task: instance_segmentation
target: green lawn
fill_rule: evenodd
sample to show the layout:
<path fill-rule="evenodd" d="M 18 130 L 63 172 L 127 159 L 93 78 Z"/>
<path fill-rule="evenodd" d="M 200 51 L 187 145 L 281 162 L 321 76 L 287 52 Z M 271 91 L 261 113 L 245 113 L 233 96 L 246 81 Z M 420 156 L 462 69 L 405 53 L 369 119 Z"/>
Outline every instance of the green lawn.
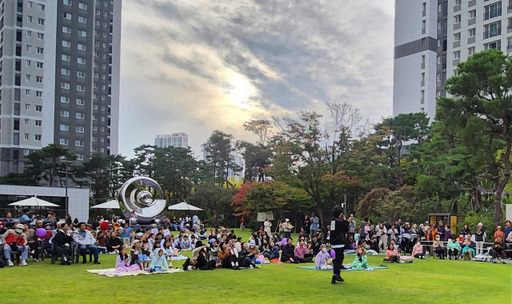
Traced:
<path fill-rule="evenodd" d="M 100 255 L 101 265 L 81 264 L 68 266 L 52 265 L 48 259 L 37 264 L 29 261 L 29 267 L 0 268 L 1 278 L 0 293 L 3 303 L 164 303 L 168 302 L 183 303 L 292 303 L 340 302 L 350 303 L 512 303 L 512 265 L 430 259 L 416 261 L 412 264 L 391 264 L 386 270 L 341 272 L 346 282 L 335 285 L 330 284 L 331 272 L 298 269 L 292 264 L 264 264 L 260 269 L 236 271 L 225 269 L 219 269 L 211 271 L 196 271 L 173 274 L 115 278 L 109 278 L 87 273 L 85 269 L 113 268 L 115 255 Z M 369 256 L 369 265 L 378 265 L 382 263 L 382 256 Z M 346 263 L 352 262 L 353 256 L 346 256 Z M 181 266 L 182 261 L 174 262 L 174 267 Z M 244 233 L 244 240 L 248 234 Z"/>

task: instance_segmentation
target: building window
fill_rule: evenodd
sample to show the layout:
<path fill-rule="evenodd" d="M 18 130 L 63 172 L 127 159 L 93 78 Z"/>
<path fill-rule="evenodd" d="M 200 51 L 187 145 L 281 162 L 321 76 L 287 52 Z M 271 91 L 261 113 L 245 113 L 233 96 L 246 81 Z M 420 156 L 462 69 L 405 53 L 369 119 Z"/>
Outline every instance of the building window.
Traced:
<path fill-rule="evenodd" d="M 71 32 L 71 28 L 67 26 L 62 26 L 62 32 L 65 33 L 70 34 Z"/>
<path fill-rule="evenodd" d="M 77 71 L 77 77 L 80 78 L 85 78 L 85 72 L 81 71 Z"/>
<path fill-rule="evenodd" d="M 455 6 L 460 5 L 461 5 L 461 0 L 455 0 L 455 5 L 454 3 Z"/>
<path fill-rule="evenodd" d="M 476 10 L 470 10 L 468 13 L 468 19 L 472 19 L 476 18 Z"/>
<path fill-rule="evenodd" d="M 65 47 L 71 47 L 71 42 L 66 40 L 62 40 L 62 46 Z"/>
<path fill-rule="evenodd" d="M 25 104 L 25 110 L 28 111 L 30 110 L 30 104 Z"/>
<path fill-rule="evenodd" d="M 37 127 L 41 127 L 42 125 L 42 120 L 35 120 L 35 126 Z"/>
<path fill-rule="evenodd" d="M 60 116 L 63 117 L 69 117 L 69 111 L 65 110 L 61 110 L 60 112 Z"/>
<path fill-rule="evenodd" d="M 43 81 L 43 77 L 41 76 L 36 76 L 36 83 L 42 83 Z"/>
<path fill-rule="evenodd" d="M 36 67 L 41 69 L 42 68 L 43 68 L 44 63 L 42 62 L 38 62 L 40 61 L 36 62 Z"/>
<path fill-rule="evenodd" d="M 40 134 L 36 134 L 35 136 L 34 134 L 34 140 L 37 141 L 41 141 L 42 136 Z"/>
<path fill-rule="evenodd" d="M 71 20 L 72 18 L 72 17 L 71 13 L 65 12 L 63 14 L 63 18 L 67 20 Z"/>
<path fill-rule="evenodd" d="M 64 75 L 70 75 L 70 69 L 65 68 L 61 68 L 61 74 Z"/>
<path fill-rule="evenodd" d="M 84 44 L 78 43 L 77 45 L 77 49 L 82 51 L 86 51 L 86 45 Z"/>
<path fill-rule="evenodd" d="M 84 64 L 86 63 L 86 59 L 82 57 L 77 57 L 77 63 L 80 64 Z"/>
<path fill-rule="evenodd" d="M 60 130 L 63 131 L 69 131 L 69 125 L 64 124 L 60 124 Z"/>
<path fill-rule="evenodd" d="M 436 76 L 437 82 L 440 82 L 441 80 L 441 75 L 439 72 Z"/>
<path fill-rule="evenodd" d="M 44 38 L 44 34 L 42 33 L 37 33 L 37 37 L 39 40 L 43 40 Z"/>
<path fill-rule="evenodd" d="M 44 19 L 42 18 L 38 18 L 38 25 L 44 25 Z"/>
<path fill-rule="evenodd" d="M 84 113 L 77 112 L 76 114 L 76 118 L 79 119 L 84 119 L 85 117 Z"/>
<path fill-rule="evenodd" d="M 69 103 L 69 97 L 65 96 L 61 96 L 60 98 L 60 102 L 63 103 Z"/>
<path fill-rule="evenodd" d="M 81 23 L 87 23 L 87 18 L 82 16 L 78 16 L 78 22 Z"/>
<path fill-rule="evenodd" d="M 484 31 L 484 39 L 485 39 L 501 35 L 501 21 L 499 22 L 494 23 L 486 25 L 485 24 Z"/>
<path fill-rule="evenodd" d="M 82 140 L 75 140 L 75 146 L 80 147 L 84 146 L 84 141 Z"/>
<path fill-rule="evenodd" d="M 460 41 L 461 37 L 461 33 L 455 33 L 453 37 L 454 37 L 454 42 L 456 42 Z"/>
<path fill-rule="evenodd" d="M 484 20 L 487 20 L 496 17 L 501 16 L 501 1 L 494 4 L 486 6 L 485 9 L 484 16 Z"/>
<path fill-rule="evenodd" d="M 42 93 L 44 92 L 40 91 L 36 91 L 36 97 L 42 97 Z"/>
<path fill-rule="evenodd" d="M 87 32 L 83 30 L 78 30 L 78 35 L 81 37 L 85 37 L 87 36 Z"/>
<path fill-rule="evenodd" d="M 63 0 L 63 4 L 66 5 L 71 6 L 69 5 L 73 5 L 72 4 L 71 0 Z"/>
<path fill-rule="evenodd" d="M 81 161 L 85 160 L 84 159 L 84 155 L 82 154 L 75 154 L 77 155 L 77 159 Z"/>
<path fill-rule="evenodd" d="M 61 88 L 64 89 L 70 89 L 70 84 L 66 82 L 61 82 Z"/>
<path fill-rule="evenodd" d="M 37 47 L 36 50 L 37 54 L 43 54 L 44 52 L 44 48 L 42 47 Z"/>
<path fill-rule="evenodd" d="M 35 108 L 35 112 L 42 112 L 42 106 L 40 105 L 36 105 Z"/>
<path fill-rule="evenodd" d="M 460 15 L 455 15 L 454 18 L 454 24 L 459 24 L 461 21 L 461 15 L 459 14 Z"/>
<path fill-rule="evenodd" d="M 460 51 L 455 51 L 457 52 L 453 52 L 453 60 L 457 60 L 460 59 Z"/>
<path fill-rule="evenodd" d="M 76 104 L 79 105 L 85 105 L 85 100 L 83 99 L 77 98 L 76 100 Z"/>
<path fill-rule="evenodd" d="M 85 132 L 85 128 L 82 126 L 76 126 L 76 132 L 79 133 L 83 133 Z"/>
<path fill-rule="evenodd" d="M 424 104 L 425 95 L 425 91 L 423 89 L 421 92 L 420 104 Z"/>
<path fill-rule="evenodd" d="M 62 61 L 70 61 L 71 57 L 71 56 L 66 54 L 62 54 L 61 57 Z"/>
<path fill-rule="evenodd" d="M 473 55 L 475 52 L 475 47 L 472 47 L 468 48 L 468 57 Z"/>
<path fill-rule="evenodd" d="M 38 4 L 38 10 L 40 11 L 44 11 L 45 7 L 44 5 L 40 4 Z"/>
<path fill-rule="evenodd" d="M 473 29 L 469 29 L 468 32 L 468 37 L 471 38 L 476 36 L 476 28 L 471 28 Z"/>
<path fill-rule="evenodd" d="M 501 49 L 501 41 L 499 40 L 497 41 L 496 41 L 485 44 L 485 50 L 492 49 Z"/>
<path fill-rule="evenodd" d="M 61 146 L 62 145 L 68 145 L 68 139 L 66 138 L 60 138 L 59 142 Z"/>
<path fill-rule="evenodd" d="M 24 139 L 27 140 L 29 140 L 29 133 L 25 133 L 24 135 Z"/>
<path fill-rule="evenodd" d="M 78 90 L 76 91 L 84 92 L 85 90 L 85 85 L 77 84 L 76 89 Z"/>
<path fill-rule="evenodd" d="M 87 10 L 87 4 L 82 2 L 78 2 L 80 3 L 78 5 L 79 9 Z"/>

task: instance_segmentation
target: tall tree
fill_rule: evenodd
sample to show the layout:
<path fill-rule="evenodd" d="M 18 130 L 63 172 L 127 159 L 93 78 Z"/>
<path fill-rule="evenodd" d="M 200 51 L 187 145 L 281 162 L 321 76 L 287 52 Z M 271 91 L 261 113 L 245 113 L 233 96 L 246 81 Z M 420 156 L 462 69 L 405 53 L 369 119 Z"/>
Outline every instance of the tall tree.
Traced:
<path fill-rule="evenodd" d="M 406 114 L 400 114 L 394 117 L 384 119 L 381 123 L 375 125 L 378 134 L 385 134 L 381 145 L 388 150 L 387 154 L 390 168 L 394 168 L 396 179 L 395 189 L 398 189 L 402 187 L 404 183 L 403 173 L 401 168 L 402 150 L 404 143 L 409 142 L 409 145 L 414 145 L 422 141 L 428 135 L 428 124 L 429 120 L 425 113 L 410 113 Z"/>
<path fill-rule="evenodd" d="M 247 131 L 252 131 L 258 136 L 259 140 L 258 144 L 261 146 L 266 146 L 269 135 L 271 133 L 272 127 L 271 123 L 267 120 L 250 120 L 248 121 L 243 123 L 244 129 Z"/>
<path fill-rule="evenodd" d="M 235 156 L 234 137 L 221 131 L 215 130 L 203 146 L 204 151 L 206 154 L 206 162 L 210 167 L 215 180 L 220 185 L 225 185 L 233 187 L 233 184 L 228 180 L 230 172 L 238 172 L 242 169 L 235 163 Z"/>
<path fill-rule="evenodd" d="M 359 187 L 361 181 L 356 177 L 347 175 L 344 171 L 346 164 L 344 156 L 350 150 L 351 142 L 351 132 L 346 120 L 334 109 L 329 120 L 323 125 L 328 126 L 327 130 L 321 128 L 321 115 L 310 112 L 300 112 L 297 119 L 286 118 L 279 133 L 272 140 L 270 146 L 273 152 L 272 166 L 268 169 L 269 175 L 278 181 L 282 181 L 290 185 L 304 190 L 315 203 L 316 208 L 324 228 L 330 214 L 330 210 L 336 205 L 342 203 L 344 194 L 351 189 Z"/>
<path fill-rule="evenodd" d="M 26 156 L 25 174 L 28 176 L 38 184 L 42 183 L 52 187 L 58 182 L 61 182 L 59 178 L 64 176 L 65 172 L 65 161 L 71 162 L 77 159 L 77 155 L 60 145 L 55 144 L 51 144 Z M 73 172 L 72 168 L 68 168 L 68 173 L 70 178 L 73 178 Z"/>
<path fill-rule="evenodd" d="M 131 160 L 133 164 L 134 168 L 134 175 L 146 176 L 152 178 L 155 172 L 154 160 L 155 154 L 155 149 L 158 147 L 154 145 L 142 145 L 134 149 L 135 157 Z"/>
<path fill-rule="evenodd" d="M 501 219 L 502 209 L 501 203 L 503 191 L 510 178 L 510 160 L 512 145 L 512 59 L 495 48 L 472 55 L 466 62 L 459 63 L 457 70 L 457 75 L 447 80 L 445 85 L 448 92 L 455 97 L 451 98 L 443 97 L 438 99 L 438 108 L 435 119 L 445 122 L 462 140 L 466 147 L 473 148 L 473 152 L 484 155 L 492 166 L 488 169 L 495 174 L 493 179 L 495 195 L 494 208 L 494 222 L 496 226 Z M 485 139 L 486 144 L 477 148 L 472 144 L 475 138 Z"/>
<path fill-rule="evenodd" d="M 235 190 L 231 188 L 227 188 L 211 183 L 202 183 L 197 185 L 194 190 L 195 190 L 190 199 L 192 203 L 202 208 L 212 219 L 212 225 L 216 226 L 219 218 L 221 214 L 230 212 L 230 206 Z"/>

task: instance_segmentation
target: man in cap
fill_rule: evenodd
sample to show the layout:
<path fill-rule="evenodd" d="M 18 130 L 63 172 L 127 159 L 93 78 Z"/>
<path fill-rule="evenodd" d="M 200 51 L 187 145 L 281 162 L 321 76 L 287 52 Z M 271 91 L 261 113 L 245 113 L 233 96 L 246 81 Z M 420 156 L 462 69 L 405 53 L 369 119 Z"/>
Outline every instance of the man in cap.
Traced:
<path fill-rule="evenodd" d="M 11 267 L 13 266 L 13 262 L 11 260 L 11 252 L 12 248 L 17 248 L 17 252 L 21 252 L 21 259 L 20 266 L 27 266 L 26 259 L 27 261 L 28 255 L 27 237 L 24 231 L 26 226 L 22 224 L 16 224 L 14 229 L 9 229 L 3 234 L 2 238 L 2 242 L 4 245 L 4 256 L 7 260 L 8 266 Z"/>
<path fill-rule="evenodd" d="M 330 224 L 330 239 L 331 247 L 335 253 L 335 257 L 333 261 L 333 274 L 331 284 L 336 284 L 338 280 L 340 282 L 344 282 L 340 275 L 340 271 L 343 266 L 344 254 L 344 250 L 349 229 L 349 224 L 343 212 L 343 208 L 339 206 L 333 207 L 333 217 Z"/>

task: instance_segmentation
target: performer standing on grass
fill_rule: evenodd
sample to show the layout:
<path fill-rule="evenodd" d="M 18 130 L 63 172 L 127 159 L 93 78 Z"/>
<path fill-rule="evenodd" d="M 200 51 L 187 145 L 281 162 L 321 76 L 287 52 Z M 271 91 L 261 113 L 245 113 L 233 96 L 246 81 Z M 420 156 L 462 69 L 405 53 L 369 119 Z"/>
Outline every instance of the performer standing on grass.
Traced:
<path fill-rule="evenodd" d="M 339 206 L 333 207 L 333 217 L 330 224 L 330 241 L 331 247 L 335 253 L 335 258 L 333 261 L 333 274 L 331 284 L 336 284 L 337 281 L 344 282 L 340 275 L 340 271 L 343 267 L 344 253 L 345 243 L 346 245 L 347 234 L 349 231 L 349 223 L 343 213 L 343 208 Z"/>

